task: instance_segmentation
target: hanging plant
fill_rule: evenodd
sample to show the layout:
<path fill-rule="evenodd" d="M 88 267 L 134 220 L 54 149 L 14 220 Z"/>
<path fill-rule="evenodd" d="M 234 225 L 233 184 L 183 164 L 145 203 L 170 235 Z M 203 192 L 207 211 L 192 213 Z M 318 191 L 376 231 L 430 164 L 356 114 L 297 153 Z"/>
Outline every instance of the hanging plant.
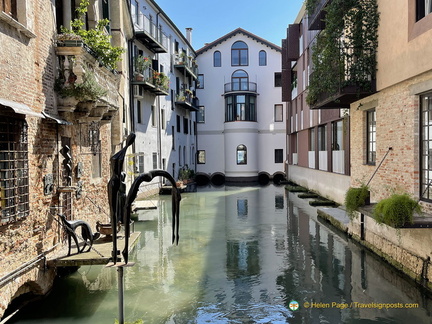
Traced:
<path fill-rule="evenodd" d="M 370 195 L 369 187 L 365 185 L 361 185 L 361 186 L 357 188 L 355 187 L 350 187 L 347 191 L 345 195 L 345 199 L 344 204 L 346 209 L 347 215 L 351 218 L 349 219 L 353 219 L 355 215 L 355 211 L 357 211 L 359 207 L 366 205 L 369 199 Z"/>
<path fill-rule="evenodd" d="M 338 93 L 341 88 L 352 85 L 366 91 L 371 90 L 371 80 L 375 80 L 376 70 L 376 52 L 378 44 L 378 33 L 379 15 L 376 0 L 333 0 L 325 7 L 326 13 L 325 20 L 325 28 L 317 37 L 312 47 L 312 58 L 313 72 L 311 76 L 306 100 L 309 105 L 313 105 L 323 96 L 330 98 Z M 315 0 L 307 0 L 307 7 L 315 8 L 317 4 Z"/>

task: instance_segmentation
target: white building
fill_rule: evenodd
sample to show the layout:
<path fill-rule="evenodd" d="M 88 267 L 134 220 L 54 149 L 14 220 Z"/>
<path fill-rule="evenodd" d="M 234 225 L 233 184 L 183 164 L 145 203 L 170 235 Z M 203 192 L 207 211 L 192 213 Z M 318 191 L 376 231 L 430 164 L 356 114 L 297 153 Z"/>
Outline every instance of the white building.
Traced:
<path fill-rule="evenodd" d="M 195 171 L 196 139 L 196 120 L 194 111 L 199 110 L 195 95 L 195 83 L 197 76 L 196 54 L 191 45 L 191 29 L 187 29 L 187 38 L 182 34 L 171 20 L 153 0 L 133 0 L 131 4 L 131 11 L 135 29 L 135 40 L 131 46 L 131 59 L 135 76 L 131 83 L 133 90 L 133 108 L 130 112 L 131 118 L 134 122 L 134 131 L 137 135 L 134 149 L 134 154 L 130 156 L 128 172 L 135 175 L 155 169 L 163 169 L 171 173 L 176 180 L 179 176 L 179 171 L 183 168 L 188 168 Z"/>
<path fill-rule="evenodd" d="M 285 132 L 284 104 L 281 97 L 281 47 L 239 28 L 198 50 L 197 60 L 200 67 L 199 81 L 197 96 L 200 100 L 200 110 L 197 114 L 198 129 L 197 178 L 198 183 L 210 179 L 215 183 L 256 181 L 265 182 L 274 177 L 275 182 L 284 178 Z"/>

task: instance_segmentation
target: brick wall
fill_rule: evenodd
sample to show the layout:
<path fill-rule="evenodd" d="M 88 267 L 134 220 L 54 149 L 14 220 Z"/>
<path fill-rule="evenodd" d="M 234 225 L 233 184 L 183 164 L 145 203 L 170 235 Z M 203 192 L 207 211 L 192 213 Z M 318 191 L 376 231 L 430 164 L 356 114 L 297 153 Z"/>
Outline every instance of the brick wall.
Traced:
<path fill-rule="evenodd" d="M 426 73 L 417 77 L 395 85 L 363 100 L 353 103 L 350 110 L 351 144 L 351 183 L 355 186 L 361 183 L 367 183 L 384 157 L 389 147 L 393 148 L 389 153 L 370 183 L 372 201 L 378 201 L 389 196 L 393 193 L 407 192 L 414 197 L 419 197 L 419 165 L 420 161 L 419 140 L 419 99 L 417 95 L 410 94 L 410 86 L 431 79 L 432 73 Z M 366 165 L 366 110 L 375 107 L 376 109 L 376 166 Z"/>
<path fill-rule="evenodd" d="M 30 213 L 28 217 L 20 221 L 0 226 L 0 278 L 2 278 L 0 289 L 0 318 L 13 298 L 28 292 L 44 294 L 51 288 L 55 274 L 55 269 L 44 269 L 43 253 L 49 258 L 51 253 L 65 246 L 63 239 L 63 233 L 53 215 L 58 211 L 49 207 L 62 205 L 62 196 L 56 190 L 61 181 L 62 157 L 59 153 L 62 137 L 71 137 L 73 175 L 72 185 L 76 185 L 78 180 L 83 181 L 83 190 L 81 198 L 77 199 L 74 191 L 72 195 L 72 218 L 88 221 L 95 232 L 96 220 L 109 221 L 109 212 L 107 194 L 107 183 L 110 177 L 111 135 L 111 124 L 105 124 L 100 127 L 102 173 L 101 177 L 92 177 L 92 165 L 93 155 L 88 144 L 83 139 L 84 127 L 75 120 L 72 126 L 59 125 L 51 120 L 27 116 L 29 149 L 28 154 L 29 163 L 30 205 Z M 27 15 L 32 24 L 29 28 L 37 37 L 29 38 L 5 22 L 0 20 L 0 42 L 2 50 L 0 57 L 0 97 L 28 105 L 33 111 L 40 112 L 57 113 L 54 83 L 57 72 L 57 58 L 54 51 L 55 15 L 51 2 L 43 0 L 27 1 Z M 46 174 L 53 174 L 56 187 L 53 194 L 44 195 L 43 180 Z M 82 162 L 84 166 L 83 175 L 79 180 L 76 176 L 76 167 L 78 162 Z M 17 272 L 23 265 L 29 263 L 28 267 L 24 272 Z M 0 116 L 5 113 L 5 109 L 0 109 Z"/>

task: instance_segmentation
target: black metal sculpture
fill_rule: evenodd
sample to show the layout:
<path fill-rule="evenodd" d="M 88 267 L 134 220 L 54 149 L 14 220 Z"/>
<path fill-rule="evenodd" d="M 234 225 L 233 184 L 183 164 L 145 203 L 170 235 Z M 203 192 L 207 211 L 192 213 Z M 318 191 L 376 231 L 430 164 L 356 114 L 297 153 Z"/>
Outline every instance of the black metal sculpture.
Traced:
<path fill-rule="evenodd" d="M 78 252 L 76 253 L 82 253 L 87 245 L 89 252 L 93 244 L 93 241 L 100 237 L 100 233 L 97 232 L 93 234 L 89 224 L 82 220 L 67 220 L 65 215 L 58 214 L 61 220 L 62 225 L 66 233 L 68 241 L 68 257 L 71 253 L 71 240 L 73 239 L 76 245 Z M 80 250 L 78 239 L 76 232 L 77 228 L 81 228 L 81 236 L 84 242 L 83 246 Z"/>
<path fill-rule="evenodd" d="M 124 209 L 125 207 L 124 214 L 126 218 L 124 223 L 125 229 L 125 245 L 124 249 L 122 253 L 124 261 L 127 265 L 128 261 L 128 257 L 130 229 L 130 223 L 131 207 L 134 200 L 138 192 L 139 187 L 142 182 L 148 182 L 152 181 L 154 177 L 160 176 L 166 178 L 171 183 L 172 187 L 172 243 L 176 243 L 178 246 L 179 236 L 179 223 L 180 203 L 181 197 L 180 192 L 176 185 L 174 178 L 166 171 L 162 170 L 153 170 L 146 173 L 142 174 L 135 179 L 130 189 L 125 202 Z"/>
<path fill-rule="evenodd" d="M 136 135 L 132 132 L 128 137 L 123 148 L 111 157 L 111 177 L 108 183 L 108 199 L 110 208 L 111 226 L 113 229 L 117 228 L 118 221 L 124 223 L 124 203 L 126 195 L 125 173 L 123 171 L 123 167 L 124 161 L 128 147 L 132 145 L 135 139 Z M 113 242 L 112 261 L 115 265 L 119 260 L 117 246 L 117 232 L 113 230 L 112 238 Z"/>
<path fill-rule="evenodd" d="M 181 196 L 174 179 L 167 171 L 161 170 L 153 170 L 138 176 L 134 181 L 126 197 L 125 173 L 123 171 L 123 164 L 125 157 L 127 148 L 135 141 L 135 134 L 131 133 L 127 138 L 125 147 L 111 157 L 111 169 L 112 175 L 108 185 L 108 190 L 111 220 L 111 224 L 112 228 L 116 228 L 119 221 L 123 224 L 125 232 L 125 245 L 122 253 L 124 265 L 128 265 L 131 210 L 131 206 L 137 195 L 141 182 L 151 182 L 155 177 L 160 176 L 166 178 L 172 185 L 172 242 L 178 244 L 179 238 L 179 217 Z M 117 249 L 117 233 L 113 230 L 113 244 L 112 261 L 115 266 L 120 260 L 119 256 L 120 252 Z"/>

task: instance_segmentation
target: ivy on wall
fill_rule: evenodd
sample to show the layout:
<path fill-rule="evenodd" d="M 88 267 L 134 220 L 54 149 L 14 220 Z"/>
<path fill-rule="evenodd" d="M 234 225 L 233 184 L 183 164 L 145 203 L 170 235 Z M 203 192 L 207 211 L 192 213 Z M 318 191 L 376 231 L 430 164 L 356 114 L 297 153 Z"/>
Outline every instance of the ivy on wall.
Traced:
<path fill-rule="evenodd" d="M 355 86 L 360 90 L 369 91 L 371 86 L 371 80 L 375 80 L 376 72 L 376 52 L 378 44 L 378 35 L 379 15 L 376 0 L 332 0 L 326 7 L 325 28 L 316 38 L 312 47 L 312 56 L 313 74 L 311 75 L 308 94 L 306 100 L 309 105 L 314 105 L 323 95 L 330 97 L 336 94 L 341 88 L 351 85 Z M 306 5 L 308 12 L 313 12 L 320 1 L 307 0 Z"/>

